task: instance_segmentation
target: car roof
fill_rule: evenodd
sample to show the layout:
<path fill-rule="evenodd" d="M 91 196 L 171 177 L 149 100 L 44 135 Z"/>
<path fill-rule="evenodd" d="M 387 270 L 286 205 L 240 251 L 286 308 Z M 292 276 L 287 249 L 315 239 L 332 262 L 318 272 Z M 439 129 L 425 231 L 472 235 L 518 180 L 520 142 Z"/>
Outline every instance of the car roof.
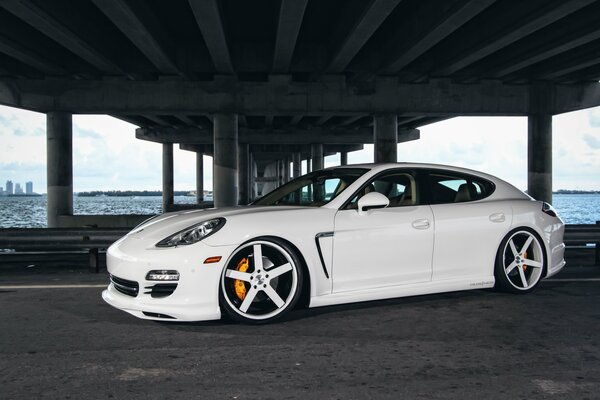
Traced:
<path fill-rule="evenodd" d="M 500 179 L 492 175 L 487 174 L 483 172 L 462 167 L 453 166 L 441 164 L 429 163 L 403 162 L 398 162 L 394 163 L 373 163 L 351 164 L 343 166 L 336 166 L 327 168 L 327 169 L 344 168 L 365 168 L 377 172 L 395 168 L 419 168 L 438 169 L 476 175 L 495 181 Z"/>

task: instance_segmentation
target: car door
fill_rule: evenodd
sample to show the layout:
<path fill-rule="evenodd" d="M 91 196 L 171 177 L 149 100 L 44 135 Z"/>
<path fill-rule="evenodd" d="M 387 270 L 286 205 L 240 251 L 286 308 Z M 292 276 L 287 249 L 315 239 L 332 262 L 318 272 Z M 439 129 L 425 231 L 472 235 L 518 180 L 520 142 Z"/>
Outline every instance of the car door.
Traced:
<path fill-rule="evenodd" d="M 482 178 L 449 171 L 429 171 L 429 182 L 427 186 L 429 190 L 429 199 L 435 222 L 435 239 L 433 261 L 433 281 L 462 278 L 489 276 L 493 275 L 495 258 L 500 242 L 511 226 L 512 210 L 509 203 L 505 201 L 485 201 L 494 189 L 494 184 Z"/>
<path fill-rule="evenodd" d="M 434 231 L 432 210 L 428 205 L 421 205 L 420 200 L 421 195 L 417 172 L 403 169 L 387 172 L 376 177 L 362 187 L 336 215 L 333 240 L 333 292 L 342 292 L 413 283 L 431 281 L 432 268 L 433 236 Z M 376 191 L 385 195 L 390 201 L 389 207 L 380 209 L 372 209 L 360 216 L 357 209 L 358 198 L 370 191 Z"/>

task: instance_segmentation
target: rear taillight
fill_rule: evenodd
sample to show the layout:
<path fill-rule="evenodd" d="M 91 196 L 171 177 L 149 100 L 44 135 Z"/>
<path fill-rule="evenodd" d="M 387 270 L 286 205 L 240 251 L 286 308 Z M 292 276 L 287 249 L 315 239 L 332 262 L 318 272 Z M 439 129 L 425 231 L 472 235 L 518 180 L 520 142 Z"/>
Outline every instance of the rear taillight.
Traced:
<path fill-rule="evenodd" d="M 542 211 L 548 215 L 552 216 L 553 217 L 558 217 L 556 210 L 555 210 L 551 204 L 544 202 L 542 204 Z"/>

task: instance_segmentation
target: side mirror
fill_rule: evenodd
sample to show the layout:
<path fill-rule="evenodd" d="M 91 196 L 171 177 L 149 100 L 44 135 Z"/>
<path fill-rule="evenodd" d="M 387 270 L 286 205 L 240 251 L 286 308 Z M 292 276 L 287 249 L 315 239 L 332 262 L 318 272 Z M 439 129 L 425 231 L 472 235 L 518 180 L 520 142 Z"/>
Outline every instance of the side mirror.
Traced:
<path fill-rule="evenodd" d="M 389 204 L 389 199 L 381 193 L 375 192 L 370 192 L 361 197 L 358 201 L 358 211 L 359 215 L 365 214 L 368 210 L 387 207 Z"/>

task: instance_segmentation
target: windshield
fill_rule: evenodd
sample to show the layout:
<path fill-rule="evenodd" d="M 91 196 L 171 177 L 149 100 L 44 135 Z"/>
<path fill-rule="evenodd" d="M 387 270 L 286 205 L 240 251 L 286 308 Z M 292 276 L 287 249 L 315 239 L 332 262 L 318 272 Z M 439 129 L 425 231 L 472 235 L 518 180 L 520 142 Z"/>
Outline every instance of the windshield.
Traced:
<path fill-rule="evenodd" d="M 251 204 L 256 205 L 278 205 L 311 206 L 316 207 L 324 205 L 335 198 L 340 194 L 351 184 L 368 171 L 368 169 L 358 168 L 336 168 L 334 169 L 322 170 L 307 174 L 291 181 L 267 194 Z"/>

